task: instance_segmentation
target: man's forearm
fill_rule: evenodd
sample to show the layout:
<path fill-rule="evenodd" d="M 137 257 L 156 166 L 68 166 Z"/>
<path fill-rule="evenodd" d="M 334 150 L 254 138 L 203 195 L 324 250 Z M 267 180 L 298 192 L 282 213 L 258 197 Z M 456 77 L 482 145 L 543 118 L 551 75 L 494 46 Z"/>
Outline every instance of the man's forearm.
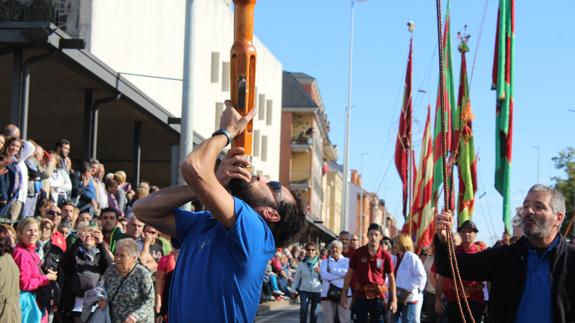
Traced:
<path fill-rule="evenodd" d="M 391 301 L 397 301 L 396 284 L 395 277 L 393 273 L 391 274 L 389 274 L 389 281 L 390 297 Z"/>
<path fill-rule="evenodd" d="M 179 185 L 162 189 L 142 199 L 136 201 L 134 205 L 134 212 L 140 220 L 146 222 L 147 219 L 161 217 L 172 213 L 174 209 L 191 201 L 196 197 L 192 189 L 186 185 Z"/>
<path fill-rule="evenodd" d="M 437 279 L 436 287 L 435 292 L 435 300 L 436 302 L 440 302 L 442 300 L 443 284 L 443 277 L 441 276 L 440 275 Z"/>
<path fill-rule="evenodd" d="M 218 156 L 225 146 L 227 142 L 227 138 L 225 136 L 219 135 L 210 138 L 198 145 L 186 158 L 181 165 L 182 174 L 187 183 L 191 185 L 197 180 L 203 179 L 206 175 L 215 176 L 214 167 Z"/>
<path fill-rule="evenodd" d="M 353 272 L 351 271 L 353 270 L 348 270 L 348 271 L 345 277 L 343 286 L 342 290 L 345 291 L 346 295 L 347 295 L 347 293 L 346 291 L 349 289 Z"/>

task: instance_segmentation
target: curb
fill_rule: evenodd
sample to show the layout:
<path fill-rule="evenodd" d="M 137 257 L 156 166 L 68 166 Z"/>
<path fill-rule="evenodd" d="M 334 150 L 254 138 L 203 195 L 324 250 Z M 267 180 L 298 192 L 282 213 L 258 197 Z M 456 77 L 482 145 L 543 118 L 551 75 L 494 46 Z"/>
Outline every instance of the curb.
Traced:
<path fill-rule="evenodd" d="M 281 301 L 275 301 L 267 302 L 259 304 L 258 310 L 256 314 L 256 316 L 258 316 L 270 311 L 288 306 L 291 304 L 289 300 L 285 300 Z"/>

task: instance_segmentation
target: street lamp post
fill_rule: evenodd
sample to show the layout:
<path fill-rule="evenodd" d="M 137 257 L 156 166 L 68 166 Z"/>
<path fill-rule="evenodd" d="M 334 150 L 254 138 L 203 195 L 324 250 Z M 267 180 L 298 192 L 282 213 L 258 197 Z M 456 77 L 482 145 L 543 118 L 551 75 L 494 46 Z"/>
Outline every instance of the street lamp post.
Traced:
<path fill-rule="evenodd" d="M 360 226 L 359 232 L 360 242 L 363 246 L 363 237 L 364 227 L 363 229 L 364 224 L 363 217 L 364 219 L 363 208 L 364 204 L 363 195 L 363 184 L 361 180 L 360 183 L 359 187 L 360 191 Z M 363 176 L 363 159 L 367 152 L 363 152 L 362 154 L 361 152 L 360 172 L 360 176 Z"/>
<path fill-rule="evenodd" d="M 537 150 L 537 184 L 541 183 L 540 182 L 540 150 L 540 146 L 534 145 L 531 147 Z"/>
<path fill-rule="evenodd" d="M 342 217 L 342 230 L 346 230 L 348 213 L 349 189 L 349 182 L 348 184 L 349 176 L 349 147 L 350 125 L 350 118 L 352 102 L 352 70 L 353 46 L 354 24 L 354 4 L 357 2 L 364 2 L 368 0 L 351 0 L 350 29 L 349 59 L 348 72 L 348 90 L 346 112 L 345 134 L 344 147 L 344 157 L 343 164 L 344 168 L 343 181 L 343 189 L 342 206 L 343 210 Z"/>

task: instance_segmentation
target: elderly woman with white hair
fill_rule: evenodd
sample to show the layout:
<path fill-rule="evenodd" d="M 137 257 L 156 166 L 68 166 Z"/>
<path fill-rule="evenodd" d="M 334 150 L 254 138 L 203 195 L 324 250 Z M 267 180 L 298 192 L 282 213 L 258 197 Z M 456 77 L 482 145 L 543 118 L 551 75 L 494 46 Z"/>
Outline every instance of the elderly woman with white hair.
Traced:
<path fill-rule="evenodd" d="M 137 262 L 139 255 L 139 251 L 135 240 L 127 238 L 117 242 L 114 258 L 115 262 L 107 270 L 104 275 L 104 281 L 106 289 L 108 293 L 108 301 L 111 319 L 114 323 L 118 322 L 125 323 L 145 322 L 154 323 L 154 288 L 152 278 L 150 272 L 144 267 Z"/>
<path fill-rule="evenodd" d="M 346 323 L 351 322 L 351 313 L 349 303 L 347 308 L 343 307 L 339 302 L 344 282 L 345 277 L 349 268 L 349 259 L 342 255 L 343 245 L 339 240 L 333 240 L 328 247 L 329 256 L 321 262 L 320 269 L 320 274 L 322 279 L 321 304 L 324 315 L 324 322 L 329 323 L 333 323 L 337 314 L 341 323 Z M 351 289 L 348 289 L 347 296 L 351 296 Z M 351 297 L 348 297 L 348 302 L 351 302 Z"/>

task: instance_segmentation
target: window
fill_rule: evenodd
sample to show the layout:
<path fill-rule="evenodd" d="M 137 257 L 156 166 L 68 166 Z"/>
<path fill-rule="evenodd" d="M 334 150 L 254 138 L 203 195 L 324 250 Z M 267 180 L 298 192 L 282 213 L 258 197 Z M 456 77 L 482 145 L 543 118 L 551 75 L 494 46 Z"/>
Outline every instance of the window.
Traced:
<path fill-rule="evenodd" d="M 222 67 L 222 91 L 230 91 L 230 63 L 228 62 L 223 62 Z"/>
<path fill-rule="evenodd" d="M 211 55 L 211 82 L 216 84 L 219 80 L 219 75 L 220 57 L 220 53 L 218 52 L 212 52 Z"/>
<path fill-rule="evenodd" d="M 259 107 L 258 114 L 258 119 L 261 120 L 265 120 L 266 108 L 266 101 L 265 94 L 259 94 L 259 98 L 258 107 Z"/>
<path fill-rule="evenodd" d="M 265 136 L 261 136 L 261 155 L 260 160 L 263 161 L 267 161 L 267 155 L 268 137 L 264 135 Z"/>
<path fill-rule="evenodd" d="M 260 131 L 258 130 L 254 130 L 253 137 L 253 155 L 254 157 L 258 157 L 260 153 Z"/>
<path fill-rule="evenodd" d="M 266 124 L 268 125 L 272 125 L 272 120 L 273 100 L 267 100 L 266 103 L 266 111 L 267 109 L 266 116 Z"/>
<path fill-rule="evenodd" d="M 223 112 L 224 108 L 224 104 L 219 102 L 217 104 L 216 102 L 215 113 L 215 125 L 214 129 L 216 129 L 216 130 L 220 128 L 220 118 Z"/>

